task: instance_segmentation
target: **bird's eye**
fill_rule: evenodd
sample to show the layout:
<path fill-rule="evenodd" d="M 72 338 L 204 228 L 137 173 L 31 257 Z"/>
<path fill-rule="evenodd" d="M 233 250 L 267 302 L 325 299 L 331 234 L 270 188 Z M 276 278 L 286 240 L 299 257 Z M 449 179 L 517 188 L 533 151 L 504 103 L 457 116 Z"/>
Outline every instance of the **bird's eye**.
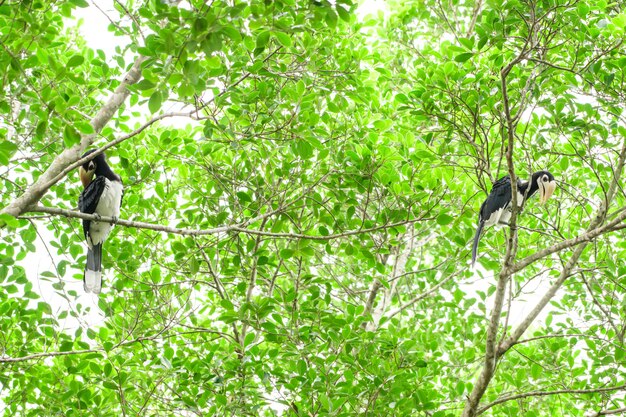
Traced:
<path fill-rule="evenodd" d="M 548 178 L 545 174 L 543 177 L 543 182 L 547 182 L 548 180 Z"/>

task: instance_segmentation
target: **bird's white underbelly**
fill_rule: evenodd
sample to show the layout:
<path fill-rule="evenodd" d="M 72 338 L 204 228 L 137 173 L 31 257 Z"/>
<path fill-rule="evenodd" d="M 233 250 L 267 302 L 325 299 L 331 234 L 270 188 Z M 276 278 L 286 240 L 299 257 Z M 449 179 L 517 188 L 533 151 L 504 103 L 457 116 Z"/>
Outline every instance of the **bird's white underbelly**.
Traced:
<path fill-rule="evenodd" d="M 512 214 L 511 209 L 511 205 L 509 201 L 504 207 L 497 210 L 493 212 L 489 218 L 485 222 L 485 226 L 489 226 L 494 225 L 498 228 L 508 224 Z M 522 207 L 524 197 L 518 190 L 517 197 L 517 203 L 518 207 Z"/>
<path fill-rule="evenodd" d="M 106 184 L 98 203 L 95 212 L 101 216 L 114 217 L 118 217 L 120 213 L 120 208 L 123 191 L 123 185 L 119 182 L 106 179 Z M 88 242 L 89 246 L 98 244 L 104 242 L 111 230 L 113 225 L 109 223 L 99 222 L 92 221 L 90 225 Z"/>
<path fill-rule="evenodd" d="M 509 209 L 509 205 L 506 206 L 493 212 L 489 218 L 485 220 L 485 226 L 490 226 L 494 225 L 497 227 L 504 225 L 503 224 L 507 224 L 511 216 L 511 213 Z"/>

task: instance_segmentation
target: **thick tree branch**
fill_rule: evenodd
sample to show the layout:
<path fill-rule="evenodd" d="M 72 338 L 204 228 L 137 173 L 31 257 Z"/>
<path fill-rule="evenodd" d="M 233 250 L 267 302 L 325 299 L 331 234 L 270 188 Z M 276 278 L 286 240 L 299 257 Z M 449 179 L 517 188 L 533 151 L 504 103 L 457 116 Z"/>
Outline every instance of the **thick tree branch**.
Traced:
<path fill-rule="evenodd" d="M 503 267 L 499 275 L 494 300 L 494 305 L 492 309 L 489 325 L 487 329 L 487 337 L 485 349 L 485 357 L 482 370 L 476 382 L 472 391 L 468 397 L 462 415 L 464 417 L 472 417 L 476 416 L 476 410 L 495 372 L 497 358 L 496 343 L 497 336 L 506 290 L 506 285 L 510 276 L 507 272 L 507 268 Z M 507 256 L 510 251 L 510 243 L 507 252 Z"/>
<path fill-rule="evenodd" d="M 473 34 L 478 17 L 480 15 L 482 4 L 482 0 L 479 0 L 475 2 L 474 8 L 472 13 L 472 17 L 465 36 L 469 37 Z"/>
<path fill-rule="evenodd" d="M 141 77 L 141 65 L 147 58 L 140 56 L 135 61 L 132 67 L 108 101 L 90 122 L 94 130 L 93 134 L 83 136 L 80 143 L 65 150 L 57 156 L 45 172 L 20 196 L 0 211 L 0 214 L 8 214 L 16 217 L 24 213 L 28 208 L 39 201 L 52 185 L 59 181 L 67 173 L 66 168 L 79 159 L 84 150 L 93 143 L 96 136 L 119 109 L 130 93 L 127 87 L 138 82 Z"/>
<path fill-rule="evenodd" d="M 477 408 L 495 372 L 497 357 L 497 337 L 506 290 L 507 284 L 512 274 L 510 268 L 517 251 L 517 235 L 516 218 L 519 211 L 517 200 L 517 181 L 513 157 L 515 124 L 511 116 L 506 80 L 507 76 L 515 64 L 519 62 L 526 52 L 526 44 L 519 55 L 501 71 L 501 84 L 505 117 L 507 125 L 507 143 L 506 158 L 511 187 L 511 216 L 509 222 L 509 236 L 503 265 L 499 274 L 487 334 L 485 350 L 485 357 L 482 371 L 477 380 L 472 391 L 468 397 L 462 415 L 464 417 L 475 417 Z"/>

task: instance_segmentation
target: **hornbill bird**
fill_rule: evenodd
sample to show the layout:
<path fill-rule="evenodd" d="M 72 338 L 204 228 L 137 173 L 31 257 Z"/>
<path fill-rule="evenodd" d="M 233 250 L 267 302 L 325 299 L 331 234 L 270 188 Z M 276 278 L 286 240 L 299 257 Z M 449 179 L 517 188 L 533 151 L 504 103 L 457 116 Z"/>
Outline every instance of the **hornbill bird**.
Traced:
<path fill-rule="evenodd" d="M 111 217 L 116 220 L 120 213 L 120 209 L 123 192 L 123 186 L 120 176 L 114 173 L 106 161 L 104 153 L 97 155 L 91 160 L 83 164 L 79 169 L 80 178 L 84 188 L 79 197 L 79 210 L 84 213 Z M 83 220 L 83 231 L 88 248 L 87 259 L 83 279 L 85 292 L 100 293 L 102 284 L 102 269 L 101 265 L 102 257 L 102 245 L 108 236 L 112 228 L 113 224 L 95 221 Z M 91 150 L 83 154 L 81 159 L 96 151 Z"/>
<path fill-rule="evenodd" d="M 512 203 L 512 190 L 510 177 L 507 175 L 494 183 L 491 191 L 486 200 L 482 203 L 479 214 L 478 225 L 473 243 L 472 254 L 472 265 L 474 265 L 477 255 L 478 244 L 484 227 L 494 225 L 499 228 L 504 225 L 508 225 L 512 212 L 511 201 Z M 526 200 L 539 191 L 540 193 L 540 202 L 543 204 L 549 199 L 555 190 L 556 186 L 556 182 L 554 176 L 549 172 L 544 170 L 533 173 L 530 182 L 522 182 L 519 178 L 517 182 L 517 203 L 518 207 L 522 207 Z"/>

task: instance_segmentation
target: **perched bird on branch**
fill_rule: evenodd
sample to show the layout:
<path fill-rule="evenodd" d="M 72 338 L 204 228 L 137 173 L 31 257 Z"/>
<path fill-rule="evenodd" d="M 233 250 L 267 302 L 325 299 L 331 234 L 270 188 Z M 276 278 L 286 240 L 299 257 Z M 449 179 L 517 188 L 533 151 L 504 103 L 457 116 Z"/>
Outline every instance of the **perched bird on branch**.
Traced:
<path fill-rule="evenodd" d="M 481 206 L 479 214 L 478 225 L 473 243 L 472 254 L 472 265 L 474 265 L 477 255 L 478 244 L 484 227 L 494 225 L 499 228 L 504 225 L 508 225 L 512 212 L 512 190 L 510 177 L 508 175 L 495 182 L 489 195 Z M 517 205 L 521 208 L 529 197 L 533 196 L 538 190 L 540 193 L 540 201 L 543 205 L 551 196 L 556 188 L 556 182 L 553 175 L 549 172 L 544 170 L 533 173 L 530 182 L 523 182 L 518 179 L 517 184 Z"/>
<path fill-rule="evenodd" d="M 120 213 L 121 202 L 123 193 L 123 186 L 120 176 L 114 173 L 106 161 L 104 152 L 95 156 L 79 168 L 79 175 L 84 188 L 79 198 L 79 210 L 84 213 L 93 214 L 98 217 L 103 216 L 111 217 L 116 220 Z M 102 245 L 108 236 L 113 226 L 112 224 L 97 221 L 83 220 L 83 231 L 88 248 L 87 259 L 83 279 L 85 292 L 100 293 L 102 284 Z M 92 154 L 96 150 L 89 150 L 82 157 Z"/>

